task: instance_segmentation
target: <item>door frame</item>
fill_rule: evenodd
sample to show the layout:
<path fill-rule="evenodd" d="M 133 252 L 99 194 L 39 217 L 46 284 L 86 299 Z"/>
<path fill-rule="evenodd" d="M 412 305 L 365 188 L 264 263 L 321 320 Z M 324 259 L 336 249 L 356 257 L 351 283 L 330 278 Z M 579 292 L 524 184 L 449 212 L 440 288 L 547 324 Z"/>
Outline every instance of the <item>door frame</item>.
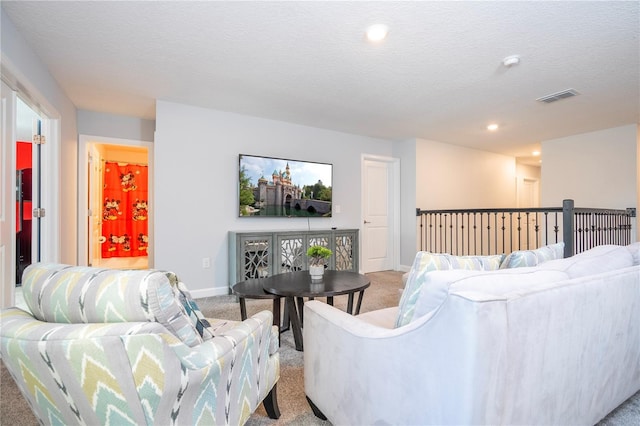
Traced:
<path fill-rule="evenodd" d="M 391 244 L 390 251 L 391 251 L 392 265 L 393 270 L 398 270 L 400 262 L 400 159 L 395 157 L 377 155 L 364 153 L 361 157 L 361 210 L 360 227 L 361 231 L 360 252 L 360 260 L 361 269 L 364 262 L 363 260 L 368 249 L 366 246 L 364 226 L 365 214 L 365 207 L 367 200 L 365 190 L 367 186 L 365 168 L 365 161 L 381 162 L 385 163 L 391 167 L 390 181 L 388 190 L 389 196 L 390 213 L 389 228 L 391 232 L 390 240 Z"/>
<path fill-rule="evenodd" d="M 16 129 L 16 106 L 18 97 L 41 118 L 41 132 L 46 141 L 42 146 L 41 151 L 42 159 L 40 172 L 41 178 L 41 207 L 45 209 L 47 215 L 42 220 L 40 239 L 40 262 L 59 262 L 61 250 L 60 239 L 60 157 L 61 135 L 60 114 L 35 87 L 26 77 L 17 71 L 10 61 L 2 55 L 2 64 L 0 72 L 0 79 L 8 86 L 16 100 L 13 104 L 13 123 L 2 123 L 11 126 L 10 132 L 13 142 L 10 146 L 4 147 L 11 170 L 9 178 L 3 185 L 9 184 L 12 189 L 8 191 L 0 202 L 4 207 L 11 206 L 5 213 L 14 224 L 16 219 L 15 206 L 16 199 L 15 188 L 15 164 L 16 158 L 15 139 L 17 134 Z M 15 234 L 12 234 L 11 243 L 12 250 L 4 256 L 11 256 L 11 265 L 10 271 L 4 271 L 4 264 L 1 283 L 2 287 L 1 292 L 3 296 L 0 301 L 3 306 L 12 306 L 16 304 L 15 291 Z M 8 295 L 9 300 L 5 300 L 4 295 Z M 11 274 L 9 280 L 7 273 Z"/>
<path fill-rule="evenodd" d="M 540 207 L 540 179 L 537 177 L 522 176 L 518 176 L 516 184 L 516 206 L 520 208 L 521 207 Z M 534 205 L 530 206 L 522 206 L 521 197 L 525 187 L 524 184 L 526 182 L 532 182 L 533 184 Z"/>
<path fill-rule="evenodd" d="M 0 185 L 3 185 L 0 189 L 0 264 L 2 268 L 0 279 L 0 309 L 15 305 L 16 248 L 16 214 L 15 209 L 16 197 L 15 193 L 16 183 L 15 171 L 16 157 L 15 141 L 16 137 L 16 113 L 17 97 L 16 93 L 3 79 L 1 92 L 2 96 L 2 104 L 0 108 L 2 127 L 2 140 L 0 156 Z"/>
<path fill-rule="evenodd" d="M 117 138 L 79 134 L 78 157 L 78 254 L 77 263 L 86 267 L 89 263 L 89 236 L 88 221 L 89 191 L 88 184 L 89 178 L 87 168 L 87 164 L 89 156 L 89 149 L 92 144 L 102 144 L 143 147 L 147 149 L 148 157 L 148 174 L 149 178 L 148 182 L 149 204 L 150 208 L 149 217 L 149 238 L 148 267 L 152 268 L 154 264 L 154 233 L 153 196 L 154 192 L 153 165 L 153 143 L 148 141 Z"/>

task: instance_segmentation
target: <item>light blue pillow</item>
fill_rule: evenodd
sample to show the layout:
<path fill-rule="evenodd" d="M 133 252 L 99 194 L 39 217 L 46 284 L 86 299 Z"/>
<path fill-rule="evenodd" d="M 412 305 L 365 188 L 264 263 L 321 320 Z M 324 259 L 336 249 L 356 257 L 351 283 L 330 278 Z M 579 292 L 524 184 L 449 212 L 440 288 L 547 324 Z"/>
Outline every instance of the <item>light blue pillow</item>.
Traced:
<path fill-rule="evenodd" d="M 416 255 L 406 284 L 399 303 L 399 307 L 398 316 L 396 320 L 396 327 L 408 324 L 413 316 L 414 308 L 427 272 L 437 270 L 447 270 L 451 269 L 451 265 L 448 254 L 438 254 L 420 251 Z"/>
<path fill-rule="evenodd" d="M 427 273 L 438 270 L 464 269 L 465 270 L 498 270 L 504 257 L 504 254 L 485 256 L 455 256 L 448 254 L 442 254 L 426 252 L 421 251 L 416 254 L 406 285 L 401 297 L 399 305 L 398 316 L 396 320 L 396 328 L 408 324 L 414 317 L 416 303 L 420 295 L 423 286 L 428 280 Z"/>
<path fill-rule="evenodd" d="M 561 259 L 564 257 L 564 242 L 548 245 L 532 250 L 523 250 L 515 251 L 506 256 L 500 266 L 500 269 L 537 266 L 542 263 L 550 260 Z"/>

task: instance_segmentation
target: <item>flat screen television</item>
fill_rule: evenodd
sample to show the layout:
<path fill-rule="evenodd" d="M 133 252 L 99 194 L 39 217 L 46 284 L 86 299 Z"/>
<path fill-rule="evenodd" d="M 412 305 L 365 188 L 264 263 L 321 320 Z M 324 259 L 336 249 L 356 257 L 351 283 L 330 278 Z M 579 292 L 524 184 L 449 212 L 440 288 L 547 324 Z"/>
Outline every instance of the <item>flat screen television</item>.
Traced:
<path fill-rule="evenodd" d="M 239 154 L 239 217 L 332 217 L 332 182 L 333 164 L 253 155 Z"/>

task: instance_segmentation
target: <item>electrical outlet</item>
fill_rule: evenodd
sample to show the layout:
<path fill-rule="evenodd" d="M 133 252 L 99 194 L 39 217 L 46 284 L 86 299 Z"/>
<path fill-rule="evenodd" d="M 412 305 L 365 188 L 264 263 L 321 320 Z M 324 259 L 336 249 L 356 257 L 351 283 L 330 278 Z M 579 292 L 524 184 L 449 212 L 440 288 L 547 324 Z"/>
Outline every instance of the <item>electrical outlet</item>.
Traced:
<path fill-rule="evenodd" d="M 202 267 L 205 268 L 210 268 L 211 264 L 210 263 L 210 258 L 208 257 L 204 257 L 202 260 Z"/>

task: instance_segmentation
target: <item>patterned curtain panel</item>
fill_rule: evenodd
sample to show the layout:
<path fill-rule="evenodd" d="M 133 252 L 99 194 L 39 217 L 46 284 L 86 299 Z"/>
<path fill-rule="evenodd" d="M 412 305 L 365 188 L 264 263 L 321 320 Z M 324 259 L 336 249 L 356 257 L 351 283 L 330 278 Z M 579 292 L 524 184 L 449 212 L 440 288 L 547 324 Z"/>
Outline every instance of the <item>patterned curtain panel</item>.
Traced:
<path fill-rule="evenodd" d="M 103 208 L 102 235 L 102 258 L 147 256 L 148 236 L 148 167 L 144 165 L 138 165 L 112 162 L 106 161 L 104 167 Z"/>

